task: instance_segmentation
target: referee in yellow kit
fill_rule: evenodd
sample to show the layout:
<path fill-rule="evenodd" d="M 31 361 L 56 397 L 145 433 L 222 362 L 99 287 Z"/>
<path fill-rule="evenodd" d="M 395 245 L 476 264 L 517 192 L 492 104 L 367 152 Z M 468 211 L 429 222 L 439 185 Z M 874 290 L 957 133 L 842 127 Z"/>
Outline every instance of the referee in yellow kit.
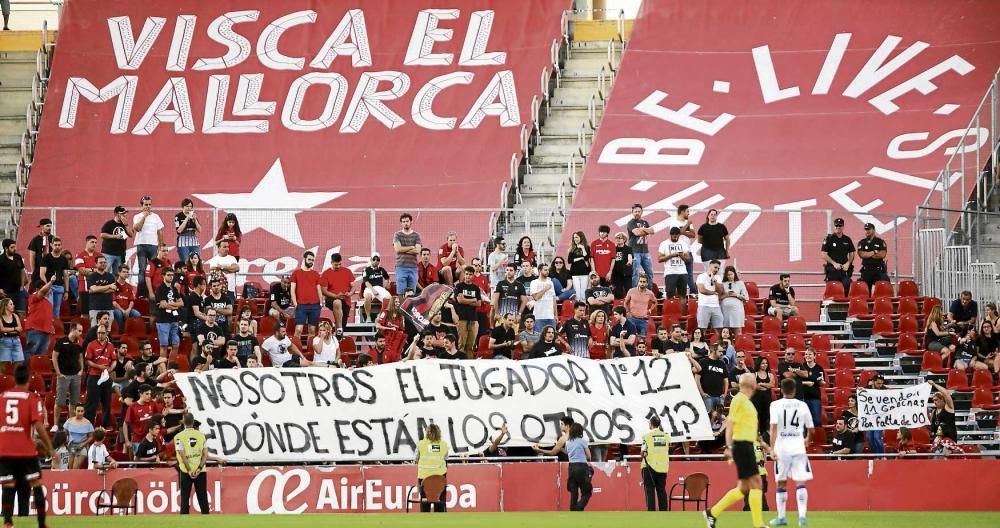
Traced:
<path fill-rule="evenodd" d="M 764 527 L 762 511 L 762 483 L 758 470 L 754 446 L 758 433 L 758 419 L 756 410 L 750 399 L 756 388 L 756 377 L 752 372 L 739 376 L 739 393 L 732 399 L 728 416 L 728 425 L 726 429 L 726 444 L 725 457 L 735 462 L 739 481 L 737 486 L 728 492 L 710 509 L 705 510 L 704 514 L 708 528 L 715 528 L 718 516 L 730 506 L 743 501 L 746 496 L 750 506 L 753 527 L 758 528 Z"/>

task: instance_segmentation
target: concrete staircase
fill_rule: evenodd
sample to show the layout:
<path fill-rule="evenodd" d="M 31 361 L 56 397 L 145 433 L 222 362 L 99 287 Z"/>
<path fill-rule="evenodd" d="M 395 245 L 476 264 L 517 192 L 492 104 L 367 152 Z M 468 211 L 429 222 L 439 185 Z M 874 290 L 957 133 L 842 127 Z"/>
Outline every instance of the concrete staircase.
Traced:
<path fill-rule="evenodd" d="M 569 208 L 595 131 L 599 123 L 622 49 L 621 41 L 570 41 L 563 49 L 559 67 L 552 76 L 549 87 L 550 93 L 542 108 L 529 157 L 523 167 L 519 184 L 514 190 L 513 208 L 507 214 L 500 231 L 507 238 L 509 251 L 513 252 L 520 236 L 530 236 L 542 260 L 550 260 L 560 239 L 566 212 Z"/>
<path fill-rule="evenodd" d="M 22 150 L 22 136 L 27 130 L 26 112 L 32 100 L 32 80 L 36 71 L 36 51 L 13 51 L 0 53 L 0 218 L 6 219 L 10 217 L 11 195 L 17 188 L 17 168 L 25 153 Z"/>

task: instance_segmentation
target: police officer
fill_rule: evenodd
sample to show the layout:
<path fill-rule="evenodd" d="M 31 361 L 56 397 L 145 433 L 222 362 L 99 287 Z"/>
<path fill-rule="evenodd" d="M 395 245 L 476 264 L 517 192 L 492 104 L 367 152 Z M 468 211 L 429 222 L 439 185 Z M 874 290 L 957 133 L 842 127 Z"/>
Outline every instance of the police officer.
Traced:
<path fill-rule="evenodd" d="M 855 254 L 855 247 L 850 237 L 844 234 L 843 230 L 845 223 L 844 218 L 836 218 L 833 223 L 834 228 L 833 233 L 827 235 L 821 249 L 823 256 L 825 277 L 825 281 L 839 281 L 843 283 L 845 295 L 849 292 L 853 270 L 853 261 Z"/>
<path fill-rule="evenodd" d="M 654 414 L 649 420 L 650 430 L 642 437 L 642 478 L 645 494 L 646 503 L 648 511 L 656 511 L 657 507 L 661 511 L 667 511 L 666 483 L 669 461 L 669 445 L 670 439 L 669 435 L 660 429 L 660 418 Z"/>
<path fill-rule="evenodd" d="M 418 483 L 421 499 L 425 498 L 423 487 L 423 480 L 433 475 L 447 476 L 447 459 L 449 452 L 449 445 L 441 439 L 441 430 L 437 424 L 429 424 L 425 430 L 425 437 L 417 444 L 417 455 L 416 459 Z M 421 512 L 430 512 L 433 504 L 435 512 L 446 512 L 445 491 L 442 491 L 440 496 L 421 503 Z"/>
<path fill-rule="evenodd" d="M 863 260 L 859 278 L 868 285 L 870 293 L 875 282 L 882 280 L 888 281 L 887 267 L 885 261 L 887 253 L 887 246 L 884 240 L 876 236 L 875 227 L 871 222 L 864 225 L 865 237 L 857 244 L 858 255 Z"/>

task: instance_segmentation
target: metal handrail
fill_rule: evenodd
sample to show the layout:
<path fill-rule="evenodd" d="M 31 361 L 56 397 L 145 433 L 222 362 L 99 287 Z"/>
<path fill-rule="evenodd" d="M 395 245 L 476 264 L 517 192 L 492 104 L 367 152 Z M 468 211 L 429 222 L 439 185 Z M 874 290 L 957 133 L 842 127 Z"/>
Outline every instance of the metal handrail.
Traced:
<path fill-rule="evenodd" d="M 559 39 L 553 39 L 550 49 L 550 57 L 551 63 L 555 69 L 559 69 Z"/>
<path fill-rule="evenodd" d="M 593 130 L 596 129 L 596 105 L 597 95 L 591 95 L 588 101 L 587 109 L 590 128 Z"/>
<path fill-rule="evenodd" d="M 587 158 L 586 135 L 586 128 L 587 124 L 586 122 L 582 122 L 578 130 L 577 136 L 578 144 L 578 149 L 579 153 L 582 158 Z"/>
<path fill-rule="evenodd" d="M 518 181 L 517 174 L 517 168 L 519 161 L 518 154 L 514 153 L 511 158 L 510 165 L 510 182 L 512 186 L 517 186 Z"/>
<path fill-rule="evenodd" d="M 504 182 L 501 187 L 500 195 L 500 199 L 501 209 L 507 209 L 508 203 L 508 183 Z"/>

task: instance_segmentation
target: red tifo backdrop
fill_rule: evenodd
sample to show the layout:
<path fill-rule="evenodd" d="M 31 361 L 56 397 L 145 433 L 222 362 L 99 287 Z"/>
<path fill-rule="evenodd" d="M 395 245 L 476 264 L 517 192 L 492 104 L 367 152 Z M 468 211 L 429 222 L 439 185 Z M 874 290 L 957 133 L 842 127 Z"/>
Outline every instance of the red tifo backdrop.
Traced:
<path fill-rule="evenodd" d="M 566 247 L 571 231 L 582 230 L 591 237 L 597 224 L 623 219 L 613 230 L 623 230 L 632 203 L 645 204 L 651 225 L 666 220 L 680 203 L 704 210 L 692 217 L 695 229 L 705 221 L 705 209 L 729 207 L 740 210 L 781 209 L 867 211 L 870 215 L 847 215 L 846 232 L 856 241 L 863 236 L 862 225 L 871 220 L 890 245 L 890 263 L 898 255 L 901 274 L 910 274 L 912 221 L 903 219 L 893 234 L 893 215 L 912 216 L 948 159 L 948 149 L 957 145 L 1000 63 L 1000 47 L 994 23 L 1000 18 L 1000 3 L 987 0 L 940 1 L 932 0 L 843 1 L 787 0 L 687 1 L 644 0 L 587 163 L 561 243 Z M 823 214 L 802 214 L 800 228 L 788 213 L 735 213 L 724 221 L 731 233 L 740 232 L 732 253 L 741 269 L 788 271 L 821 271 L 819 248 L 832 219 Z M 931 85 L 912 86 L 890 103 L 872 99 L 923 74 Z M 970 168 L 962 193 L 953 184 L 953 205 L 973 187 L 975 168 Z M 668 231 L 661 226 L 649 247 L 653 253 Z M 620 214 L 582 212 L 582 208 L 619 208 Z M 982 137 L 983 161 L 995 139 Z M 663 93 L 647 102 L 645 113 L 635 107 L 658 91 Z M 890 149 L 890 142 L 904 134 L 918 134 L 901 139 L 898 148 Z M 611 157 L 614 152 L 650 156 Z M 761 87 L 769 79 L 777 83 L 767 91 Z M 867 65 L 881 73 L 861 73 Z M 965 140 L 975 152 L 976 139 Z M 893 246 L 892 237 L 899 236 L 899 248 Z"/>
<path fill-rule="evenodd" d="M 254 272 L 286 255 L 298 259 L 304 249 L 319 247 L 321 258 L 335 246 L 348 256 L 366 256 L 371 252 L 369 211 L 332 214 L 307 211 L 311 208 L 498 208 L 502 183 L 509 180 L 510 157 L 520 149 L 521 124 L 530 124 L 532 96 L 540 95 L 540 74 L 550 63 L 550 44 L 560 36 L 560 16 L 569 0 L 430 0 L 312 1 L 276 0 L 264 3 L 235 0 L 146 3 L 117 0 L 73 0 L 64 10 L 26 207 L 103 207 L 101 211 L 58 210 L 55 229 L 75 252 L 86 234 L 98 231 L 117 203 L 136 213 L 141 195 L 150 194 L 163 221 L 169 224 L 183 197 L 194 196 L 197 207 L 220 207 L 220 216 L 235 207 L 283 207 L 307 210 L 294 217 L 273 214 L 260 217 L 239 211 L 245 232 L 242 254 L 251 259 Z M 365 72 L 398 72 L 410 78 L 406 92 L 381 102 L 401 119 L 390 128 L 371 114 L 356 133 L 341 132 Z M 282 114 L 293 106 L 304 121 L 321 115 L 332 90 L 313 79 L 300 106 L 286 102 L 300 76 L 317 73 L 339 73 L 347 83 L 340 109 L 328 127 L 311 131 L 291 130 L 283 124 Z M 422 232 L 425 246 L 438 247 L 448 229 L 459 229 L 469 256 L 487 236 L 488 214 L 418 214 L 414 228 Z M 127 98 L 132 109 L 119 134 L 112 131 L 118 98 L 95 104 L 80 96 L 72 123 L 66 96 L 71 78 L 83 78 L 100 90 L 124 75 L 137 77 L 135 95 Z M 199 60 L 224 57 L 228 47 L 210 37 L 210 26 L 226 13 L 259 10 L 257 20 L 235 23 L 230 31 L 247 38 L 249 55 L 240 63 L 235 56 L 221 69 L 194 70 Z M 366 34 L 356 33 L 344 43 L 368 42 L 371 65 L 353 66 L 351 55 L 338 55 L 329 67 L 310 65 L 327 40 L 345 20 L 357 22 L 363 13 Z M 462 71 L 473 77 L 443 87 L 428 105 L 434 115 L 455 120 L 447 130 L 431 130 L 416 123 L 413 104 L 431 79 Z M 210 79 L 214 75 L 231 77 L 220 103 L 222 119 L 238 123 L 260 120 L 255 133 L 206 133 Z M 466 129 L 461 124 L 491 82 L 506 71 L 514 82 L 483 101 L 487 110 L 518 110 L 507 116 L 486 115 Z M 133 69 L 119 67 L 111 34 L 125 34 L 120 55 L 127 59 L 141 53 L 145 23 L 153 31 L 156 17 L 165 20 L 146 57 Z M 251 89 L 237 94 L 240 75 L 263 74 L 258 100 L 273 103 L 270 116 L 248 111 L 234 116 L 235 104 L 256 108 Z M 172 78 L 175 96 L 158 115 L 161 121 L 149 134 L 136 133 L 137 125 Z M 185 42 L 181 16 L 195 17 L 188 58 L 183 67 L 169 70 L 172 42 Z M 391 235 L 398 227 L 398 211 L 378 215 L 378 250 L 391 254 Z M 405 60 L 413 35 L 428 34 L 422 52 L 442 64 L 426 65 Z M 275 69 L 265 63 L 266 49 L 305 61 L 302 69 Z M 20 244 L 26 244 L 39 220 L 50 212 L 29 210 L 23 216 Z M 297 13 L 277 40 L 258 38 L 285 17 Z M 432 10 L 438 28 L 418 24 L 422 10 Z M 202 243 L 207 242 L 213 221 L 203 215 Z M 261 182 L 278 160 L 284 173 Z M 381 80 L 373 89 L 381 93 L 393 89 L 391 80 Z M 489 64 L 471 64 L 461 56 L 467 46 L 473 58 Z M 491 23 L 473 12 L 493 12 Z M 190 122 L 168 122 L 190 112 Z M 172 246 L 176 237 L 168 228 L 165 238 Z M 180 92 L 179 80 L 186 82 L 186 97 Z M 313 22 L 300 12 L 315 11 Z M 378 101 L 357 104 L 371 109 Z M 126 22 L 108 27 L 122 16 Z M 176 124 L 191 133 L 177 133 Z"/>
<path fill-rule="evenodd" d="M 1000 486 L 1000 460 L 901 461 L 816 461 L 812 462 L 816 479 L 810 483 L 810 510 L 842 511 L 847 510 L 873 511 L 998 510 L 997 490 Z M 405 504 L 401 501 L 407 488 L 415 483 L 415 469 L 411 466 L 378 466 L 226 468 L 209 470 L 209 490 L 213 513 L 307 513 L 403 511 Z M 456 511 L 552 511 L 568 509 L 566 464 L 541 463 L 456 464 L 449 467 L 449 507 Z M 110 470 L 105 479 L 94 471 L 51 471 L 44 474 L 50 512 L 59 515 L 90 515 L 99 499 L 101 489 L 120 478 L 133 477 L 140 483 L 139 513 L 168 513 L 179 511 L 176 471 L 169 469 Z M 640 468 L 636 462 L 626 467 L 617 467 L 608 475 L 597 469 L 593 482 L 595 489 L 588 511 L 645 510 Z M 736 483 L 734 466 L 717 462 L 671 462 L 667 488 L 685 474 L 704 472 L 710 476 L 710 502 L 716 500 Z M 774 508 L 774 480 L 771 474 L 768 500 Z M 933 493 L 926 492 L 933 480 Z"/>

